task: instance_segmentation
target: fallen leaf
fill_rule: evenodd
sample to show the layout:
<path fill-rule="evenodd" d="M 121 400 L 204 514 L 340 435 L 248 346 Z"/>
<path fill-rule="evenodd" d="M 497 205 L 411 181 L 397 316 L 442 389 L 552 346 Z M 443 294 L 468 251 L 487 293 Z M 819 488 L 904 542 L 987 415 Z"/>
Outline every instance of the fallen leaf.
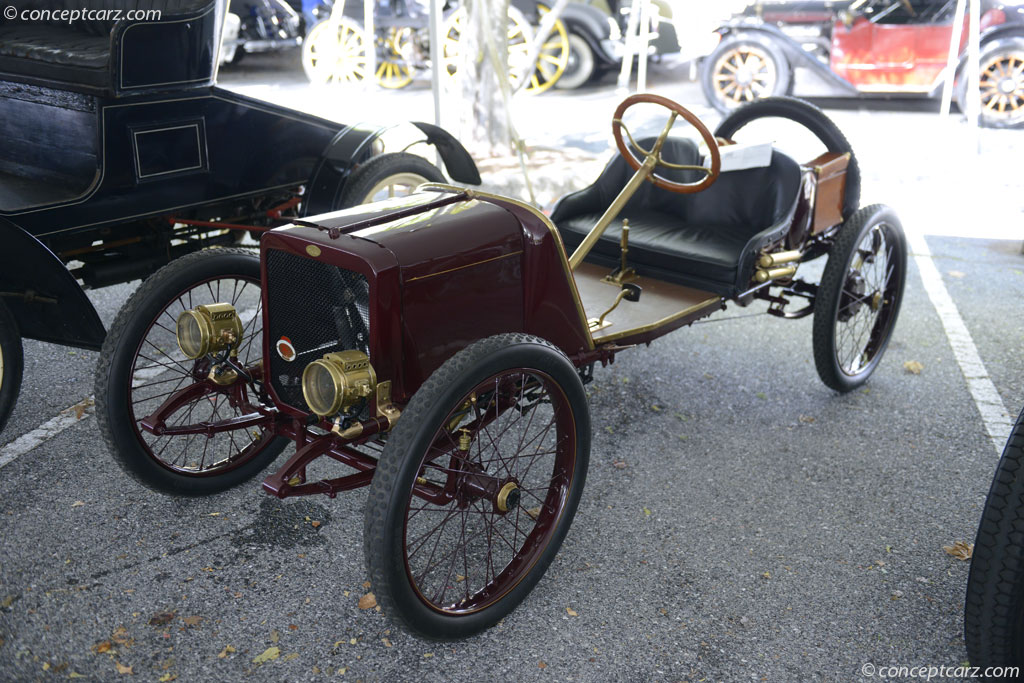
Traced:
<path fill-rule="evenodd" d="M 424 653 L 423 656 L 425 658 L 431 658 L 435 655 L 432 653 Z"/>
<path fill-rule="evenodd" d="M 82 401 L 74 405 L 73 408 L 75 412 L 76 420 L 81 420 L 85 415 L 89 407 L 94 405 L 94 398 L 87 398 Z"/>
<path fill-rule="evenodd" d="M 85 676 L 74 671 L 72 671 L 68 674 L 68 678 L 71 679 L 84 678 Z"/>
<path fill-rule="evenodd" d="M 50 669 L 50 665 L 49 662 L 43 662 L 42 667 L 42 668 L 44 671 L 48 671 Z"/>
<path fill-rule="evenodd" d="M 347 671 L 347 667 L 341 667 L 336 671 L 337 675 L 344 675 Z"/>
<path fill-rule="evenodd" d="M 568 616 L 576 617 L 578 614 L 576 611 L 569 607 L 566 608 L 566 609 Z"/>
<path fill-rule="evenodd" d="M 176 614 L 174 611 L 168 612 L 158 613 L 152 616 L 148 622 L 149 625 L 153 626 L 164 625 L 171 622 L 175 618 Z"/>
<path fill-rule="evenodd" d="M 388 638 L 384 637 L 383 639 L 382 637 L 382 642 L 385 646 L 389 648 L 393 646 L 391 642 Z"/>
<path fill-rule="evenodd" d="M 275 629 L 276 630 L 272 630 L 270 635 L 270 639 L 272 643 L 278 643 L 280 635 L 278 631 Z"/>
<path fill-rule="evenodd" d="M 207 516 L 219 516 L 223 513 L 219 512 L 212 512 L 207 514 L 209 515 Z"/>
<path fill-rule="evenodd" d="M 377 604 L 375 596 L 371 591 L 360 598 L 358 602 L 358 608 L 362 610 L 370 609 L 376 606 Z"/>
<path fill-rule="evenodd" d="M 965 561 L 972 558 L 974 545 L 960 541 L 956 541 L 953 545 L 943 546 L 944 551 L 948 554 L 960 560 Z"/>
<path fill-rule="evenodd" d="M 133 670 L 132 666 L 128 666 L 124 665 L 119 662 L 115 662 L 115 666 L 118 673 L 124 675 L 133 675 Z"/>
<path fill-rule="evenodd" d="M 547 666 L 545 662 L 543 661 L 539 661 L 538 664 L 538 668 L 543 669 L 545 669 Z"/>
<path fill-rule="evenodd" d="M 176 679 L 178 675 L 170 673 L 162 675 L 158 680 L 162 683 L 167 683 Z"/>
<path fill-rule="evenodd" d="M 199 625 L 204 618 L 200 616 L 188 616 L 190 617 L 185 617 L 181 620 L 185 625 L 190 627 L 194 627 Z"/>
<path fill-rule="evenodd" d="M 253 659 L 253 664 L 261 664 L 278 659 L 280 655 L 280 649 L 276 646 L 271 646 L 262 653 Z"/>
<path fill-rule="evenodd" d="M 234 647 L 230 645 L 226 645 L 222 651 L 217 655 L 218 658 L 223 659 L 227 658 L 228 655 L 236 651 Z"/>
<path fill-rule="evenodd" d="M 921 374 L 922 369 L 923 371 L 924 365 L 916 360 L 914 360 L 904 362 L 904 367 L 907 373 L 917 375 Z"/>
<path fill-rule="evenodd" d="M 815 422 L 815 417 L 812 416 L 800 415 L 798 419 L 801 423 L 810 424 Z"/>
<path fill-rule="evenodd" d="M 643 510 L 645 516 L 650 516 L 652 513 L 652 511 L 646 507 L 644 507 Z"/>
<path fill-rule="evenodd" d="M 363 588 L 368 589 L 371 587 L 371 582 L 369 581 L 364 581 L 362 585 Z"/>
<path fill-rule="evenodd" d="M 538 519 L 540 514 L 541 510 L 540 506 L 531 508 L 525 511 L 534 520 Z"/>
<path fill-rule="evenodd" d="M 762 575 L 763 578 L 766 579 L 771 579 L 771 576 L 770 571 L 765 571 Z"/>
<path fill-rule="evenodd" d="M 354 638 L 354 637 L 349 640 L 349 644 L 352 645 L 354 645 L 358 643 L 357 638 Z"/>
<path fill-rule="evenodd" d="M 655 412 L 660 412 L 662 409 L 659 405 L 655 404 L 651 404 L 651 409 Z"/>
<path fill-rule="evenodd" d="M 458 574 L 457 574 L 455 578 L 455 580 L 458 584 L 458 582 L 462 582 L 466 580 L 466 577 L 462 575 Z"/>
<path fill-rule="evenodd" d="M 103 641 L 94 645 L 92 649 L 96 654 L 100 654 L 108 652 L 112 649 L 112 645 L 110 641 Z"/>
<path fill-rule="evenodd" d="M 284 656 L 282 659 L 283 662 L 291 661 L 296 659 L 299 657 L 299 653 L 295 652 L 296 653 L 290 653 Z"/>
<path fill-rule="evenodd" d="M 319 521 L 312 521 L 311 524 L 314 528 L 318 528 L 321 524 L 321 522 Z"/>
<path fill-rule="evenodd" d="M 613 466 L 618 469 L 624 469 L 627 467 L 627 463 L 625 461 L 619 460 L 613 462 Z"/>
<path fill-rule="evenodd" d="M 765 392 L 756 392 L 756 397 L 760 399 L 765 400 L 767 399 L 767 396 Z"/>
<path fill-rule="evenodd" d="M 298 629 L 298 626 L 294 624 L 289 624 L 288 627 L 288 629 L 294 631 Z"/>
<path fill-rule="evenodd" d="M 78 500 L 71 504 L 72 508 L 84 506 L 85 505 L 84 501 Z"/>
<path fill-rule="evenodd" d="M 116 629 L 111 636 L 111 640 L 116 643 L 123 645 L 127 645 L 130 641 L 127 630 L 122 626 Z"/>

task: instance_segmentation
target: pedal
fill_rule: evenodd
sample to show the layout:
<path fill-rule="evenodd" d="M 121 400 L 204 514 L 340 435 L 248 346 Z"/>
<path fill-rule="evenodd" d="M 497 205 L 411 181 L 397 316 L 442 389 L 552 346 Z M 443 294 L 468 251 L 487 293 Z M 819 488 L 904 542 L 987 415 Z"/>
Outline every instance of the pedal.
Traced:
<path fill-rule="evenodd" d="M 613 324 L 605 320 L 610 313 L 624 300 L 632 302 L 638 302 L 643 291 L 641 287 L 633 283 L 624 283 L 620 291 L 611 307 L 604 312 L 598 319 L 588 319 L 588 326 L 591 332 L 600 330 Z"/>

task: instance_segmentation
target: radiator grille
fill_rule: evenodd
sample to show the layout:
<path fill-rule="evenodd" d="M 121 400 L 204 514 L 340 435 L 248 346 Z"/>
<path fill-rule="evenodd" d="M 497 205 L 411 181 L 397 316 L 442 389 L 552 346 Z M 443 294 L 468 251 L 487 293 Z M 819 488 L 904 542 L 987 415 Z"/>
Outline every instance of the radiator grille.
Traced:
<path fill-rule="evenodd" d="M 268 333 L 270 344 L 269 370 L 271 383 L 280 399 L 289 405 L 304 410 L 309 410 L 302 395 L 301 382 L 302 372 L 309 363 L 330 352 L 357 349 L 368 352 L 369 330 L 368 306 L 369 302 L 369 286 L 363 275 L 279 250 L 268 250 L 266 254 L 267 278 Z M 278 350 L 279 341 L 286 338 L 297 353 L 293 361 L 286 361 Z"/>

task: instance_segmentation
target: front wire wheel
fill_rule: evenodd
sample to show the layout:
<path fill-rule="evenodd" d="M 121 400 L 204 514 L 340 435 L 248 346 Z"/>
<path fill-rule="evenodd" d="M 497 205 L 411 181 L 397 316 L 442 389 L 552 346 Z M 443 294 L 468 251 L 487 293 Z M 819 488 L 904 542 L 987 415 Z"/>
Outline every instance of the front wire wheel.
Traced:
<path fill-rule="evenodd" d="M 346 16 L 339 19 L 329 19 L 319 23 L 312 28 L 303 43 L 302 52 L 302 66 L 307 77 L 313 84 L 340 83 L 358 83 L 367 77 L 368 63 L 364 32 L 359 24 Z"/>
<path fill-rule="evenodd" d="M 540 579 L 557 552 L 569 528 L 582 492 L 589 458 L 590 418 L 581 380 L 566 356 L 545 341 L 519 334 L 492 337 L 469 346 L 441 366 L 415 394 L 387 442 L 371 486 L 365 515 L 364 552 L 373 589 L 389 616 L 420 636 L 441 639 L 467 637 L 488 628 L 517 606 Z"/>
<path fill-rule="evenodd" d="M 848 392 L 862 385 L 875 369 L 885 350 L 896 322 L 902 301 L 907 269 L 907 247 L 902 227 L 894 211 L 884 205 L 874 205 L 860 209 L 842 225 L 830 251 L 815 301 L 813 328 L 813 345 L 816 368 L 823 382 L 835 391 Z"/>
<path fill-rule="evenodd" d="M 200 305 L 221 302 L 233 304 L 244 325 L 238 352 L 238 363 L 258 375 L 257 365 L 262 357 L 262 308 L 259 258 L 246 250 L 217 249 L 198 252 L 176 259 L 146 280 L 121 309 L 105 340 L 97 370 L 96 401 L 100 430 L 113 456 L 127 473 L 149 488 L 179 495 L 207 495 L 230 488 L 256 475 L 278 455 L 288 442 L 263 427 L 244 427 L 208 434 L 194 433 L 156 436 L 140 424 L 155 412 L 169 398 L 190 387 L 206 387 L 192 395 L 166 419 L 167 427 L 195 427 L 255 414 L 260 387 L 241 378 L 229 389 L 219 390 L 207 379 L 211 370 L 209 356 L 194 361 L 186 359 L 177 346 L 175 330 L 178 314 Z"/>

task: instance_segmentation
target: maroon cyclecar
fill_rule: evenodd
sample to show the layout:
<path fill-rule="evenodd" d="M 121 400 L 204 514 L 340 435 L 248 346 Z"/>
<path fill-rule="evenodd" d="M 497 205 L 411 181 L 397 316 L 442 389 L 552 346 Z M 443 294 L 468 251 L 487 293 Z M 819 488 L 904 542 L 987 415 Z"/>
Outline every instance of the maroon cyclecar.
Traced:
<path fill-rule="evenodd" d="M 732 113 L 713 135 L 689 111 L 663 97 L 636 94 L 620 104 L 612 123 L 619 152 L 592 186 L 562 198 L 550 218 L 521 201 L 451 186 L 424 186 L 415 194 L 299 221 L 264 235 L 259 258 L 240 250 L 218 249 L 179 258 L 148 279 L 124 306 L 106 340 L 98 373 L 97 403 L 103 435 L 125 471 L 147 486 L 181 496 L 220 492 L 257 474 L 294 441 L 296 452 L 262 483 L 267 492 L 282 498 L 371 487 L 365 513 L 364 551 L 373 590 L 388 614 L 413 632 L 432 638 L 461 638 L 490 627 L 526 597 L 557 553 L 580 500 L 589 461 L 591 422 L 584 388 L 597 364 L 734 304 L 768 301 L 768 312 L 786 319 L 814 315 L 813 342 L 817 370 L 828 387 L 846 392 L 862 384 L 875 369 L 886 347 L 900 307 L 908 259 L 899 220 L 886 206 L 859 207 L 859 170 L 845 137 L 818 109 L 797 100 L 766 99 Z M 765 115 L 786 117 L 809 128 L 828 151 L 802 166 L 769 146 L 734 143 L 738 130 Z M 635 141 L 623 121 L 625 111 L 638 102 L 665 106 L 671 117 L 659 136 Z M 697 127 L 706 148 L 668 134 L 678 117 Z M 800 264 L 828 255 L 819 283 L 797 277 Z M 347 474 L 327 471 L 334 460 L 351 469 Z"/>

